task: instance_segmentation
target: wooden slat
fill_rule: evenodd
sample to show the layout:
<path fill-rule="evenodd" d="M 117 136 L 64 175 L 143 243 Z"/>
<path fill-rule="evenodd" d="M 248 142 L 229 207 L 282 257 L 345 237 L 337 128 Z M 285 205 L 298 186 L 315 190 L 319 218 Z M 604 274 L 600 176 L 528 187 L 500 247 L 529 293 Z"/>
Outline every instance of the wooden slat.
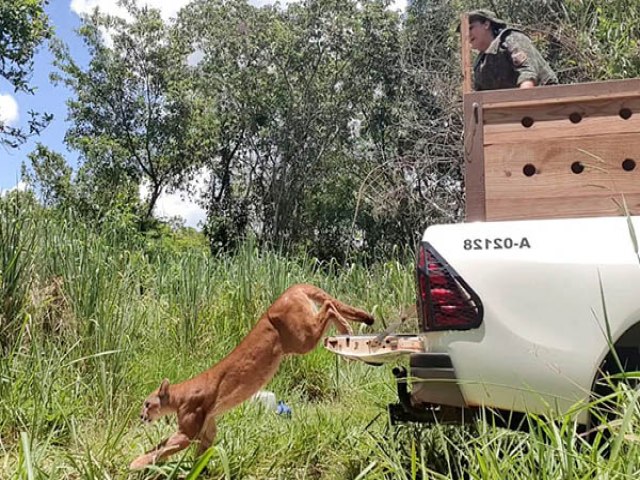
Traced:
<path fill-rule="evenodd" d="M 527 198 L 513 199 L 497 198 L 487 199 L 486 213 L 486 219 L 492 221 L 513 220 L 584 217 L 607 216 L 618 216 L 623 215 L 623 211 L 619 206 L 621 199 L 621 195 L 600 196 L 594 198 L 591 194 L 580 197 L 575 197 L 570 201 L 560 198 L 525 199 Z M 640 194 L 624 195 L 631 215 L 640 215 Z"/>
<path fill-rule="evenodd" d="M 485 110 L 497 108 L 497 109 L 515 107 L 540 106 L 546 104 L 589 101 L 601 99 L 611 99 L 637 96 L 640 92 L 640 79 L 626 79 L 601 82 L 545 86 L 528 89 L 510 89 L 474 92 L 470 95 L 475 96 L 470 100 L 481 103 Z"/>
<path fill-rule="evenodd" d="M 463 76 L 463 95 L 471 92 L 472 90 L 471 57 L 471 49 L 469 39 L 469 20 L 467 12 L 461 15 L 460 27 L 461 49 L 461 64 Z"/>
<path fill-rule="evenodd" d="M 464 132 L 465 186 L 465 215 L 466 221 L 480 221 L 485 219 L 485 173 L 483 139 L 483 113 L 481 105 L 469 100 L 470 96 L 464 95 L 464 110 L 465 128 Z"/>
<path fill-rule="evenodd" d="M 522 120 L 527 117 L 532 119 L 534 123 L 552 120 L 565 120 L 569 122 L 569 116 L 574 113 L 578 113 L 583 117 L 611 116 L 620 117 L 621 112 L 625 115 L 640 116 L 640 91 L 635 97 L 606 100 L 597 100 L 588 102 L 570 103 L 561 103 L 542 106 L 517 107 L 512 106 L 499 109 L 485 110 L 483 119 L 485 124 L 515 123 L 522 128 Z"/>
<path fill-rule="evenodd" d="M 619 134 L 574 140 L 554 140 L 543 144 L 531 143 L 496 145 L 485 148 L 485 182 L 486 196 L 506 195 L 510 197 L 531 196 L 571 196 L 574 189 L 590 188 L 594 185 L 616 191 L 640 192 L 640 135 Z M 636 168 L 631 171 L 624 171 L 621 164 L 626 158 L 636 161 Z M 529 177 L 522 172 L 525 164 L 533 164 L 537 173 Z M 584 172 L 577 174 L 572 172 L 571 165 L 575 162 L 580 162 L 584 167 Z"/>
<path fill-rule="evenodd" d="M 622 212 L 613 200 L 620 202 L 622 192 L 632 213 L 640 214 L 640 136 L 636 134 L 617 134 L 589 138 L 553 140 L 542 143 L 533 142 L 493 145 L 485 148 L 485 213 L 488 220 L 606 215 L 618 215 Z M 626 159 L 634 159 L 637 167 L 631 171 L 622 170 L 622 162 Z M 526 176 L 522 170 L 528 162 L 534 166 L 536 173 L 532 176 Z M 578 161 L 585 167 L 583 173 L 572 173 L 571 164 Z"/>
<path fill-rule="evenodd" d="M 640 115 L 634 115 L 626 121 L 618 116 L 590 117 L 585 117 L 578 123 L 572 123 L 568 119 L 537 122 L 527 129 L 520 123 L 493 124 L 484 126 L 484 145 L 530 142 L 546 142 L 553 139 L 587 137 L 620 133 L 640 133 Z"/>

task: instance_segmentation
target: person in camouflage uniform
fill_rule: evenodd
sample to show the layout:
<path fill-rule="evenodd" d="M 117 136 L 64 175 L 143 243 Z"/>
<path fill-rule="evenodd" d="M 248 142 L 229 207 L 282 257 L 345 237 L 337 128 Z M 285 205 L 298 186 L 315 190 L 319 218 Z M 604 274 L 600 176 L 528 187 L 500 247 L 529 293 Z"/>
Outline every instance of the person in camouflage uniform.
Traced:
<path fill-rule="evenodd" d="M 475 10 L 468 13 L 469 21 L 469 38 L 472 48 L 480 52 L 474 65 L 474 90 L 488 90 L 512 88 L 527 88 L 558 83 L 557 76 L 533 44 L 530 38 L 522 32 L 513 28 L 508 28 L 506 23 L 498 18 L 494 13 L 488 10 Z"/>

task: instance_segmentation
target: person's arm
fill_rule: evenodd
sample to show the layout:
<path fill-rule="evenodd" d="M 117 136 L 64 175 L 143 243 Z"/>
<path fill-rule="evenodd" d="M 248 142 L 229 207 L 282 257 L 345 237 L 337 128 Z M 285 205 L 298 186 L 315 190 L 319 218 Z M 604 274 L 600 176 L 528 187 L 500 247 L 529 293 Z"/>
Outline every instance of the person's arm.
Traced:
<path fill-rule="evenodd" d="M 517 31 L 512 31 L 504 41 L 504 45 L 507 49 L 510 55 L 513 66 L 518 76 L 517 81 L 518 88 L 531 88 L 537 85 L 539 74 L 543 60 L 541 55 L 528 37 L 524 34 Z"/>

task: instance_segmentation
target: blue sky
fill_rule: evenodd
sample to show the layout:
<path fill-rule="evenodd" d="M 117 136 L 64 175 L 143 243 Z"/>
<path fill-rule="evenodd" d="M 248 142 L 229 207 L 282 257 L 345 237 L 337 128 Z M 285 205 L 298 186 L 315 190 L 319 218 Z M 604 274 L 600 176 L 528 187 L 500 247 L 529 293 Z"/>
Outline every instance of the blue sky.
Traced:
<path fill-rule="evenodd" d="M 26 127 L 29 110 L 50 112 L 54 115 L 54 120 L 41 136 L 30 141 L 19 149 L 11 150 L 0 148 L 0 190 L 5 190 L 16 186 L 20 175 L 20 165 L 27 160 L 27 154 L 34 149 L 35 143 L 39 141 L 53 149 L 62 153 L 70 160 L 74 157 L 64 146 L 63 141 L 66 128 L 65 122 L 66 112 L 65 101 L 70 93 L 62 86 L 53 86 L 49 80 L 49 74 L 52 69 L 52 57 L 46 47 L 42 47 L 36 56 L 31 85 L 36 88 L 36 93 L 32 95 L 20 93 L 14 94 L 10 85 L 4 79 L 0 79 L 0 95 L 10 95 L 14 98 L 17 105 L 18 118 L 12 121 L 12 125 Z M 79 26 L 80 20 L 79 16 L 71 10 L 68 2 L 55 1 L 46 9 L 56 30 L 56 34 L 68 44 L 74 57 L 79 61 L 86 61 L 88 56 L 81 43 L 75 37 L 74 30 Z"/>
<path fill-rule="evenodd" d="M 13 93 L 12 86 L 0 77 L 0 119 L 12 126 L 26 127 L 30 110 L 54 114 L 53 122 L 37 137 L 30 140 L 20 148 L 11 150 L 0 147 L 0 192 L 16 188 L 20 180 L 20 169 L 22 164 L 28 162 L 28 155 L 38 142 L 63 155 L 74 168 L 77 162 L 77 155 L 65 148 L 64 137 L 68 126 L 66 122 L 66 101 L 71 93 L 62 85 L 53 85 L 48 78 L 52 70 L 52 56 L 46 47 L 42 47 L 36 55 L 33 73 L 30 84 L 37 90 L 34 95 Z M 117 0 L 52 0 L 46 8 L 57 37 L 67 44 L 74 59 L 81 64 L 88 63 L 88 52 L 74 31 L 80 26 L 80 15 L 91 12 L 98 5 L 103 12 L 120 15 L 123 11 L 117 4 Z M 190 226 L 196 226 L 203 218 L 203 211 L 186 199 L 179 193 L 164 196 L 159 203 L 156 213 L 162 216 L 182 215 Z M 165 20 L 173 16 L 190 0 L 139 0 L 137 1 L 160 9 Z M 406 0 L 396 0 L 391 8 L 403 10 L 406 6 Z M 273 0 L 249 0 L 257 6 L 273 3 Z M 293 0 L 279 0 L 282 6 Z"/>

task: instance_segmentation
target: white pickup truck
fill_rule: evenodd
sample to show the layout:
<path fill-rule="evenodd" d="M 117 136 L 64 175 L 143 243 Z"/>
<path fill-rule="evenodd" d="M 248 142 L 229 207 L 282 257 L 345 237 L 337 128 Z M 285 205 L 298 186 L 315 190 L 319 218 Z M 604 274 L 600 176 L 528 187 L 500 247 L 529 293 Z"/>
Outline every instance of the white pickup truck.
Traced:
<path fill-rule="evenodd" d="M 522 221 L 478 222 L 434 226 L 426 229 L 419 248 L 416 270 L 418 316 L 422 331 L 414 335 L 338 336 L 326 338 L 325 347 L 340 355 L 374 364 L 395 361 L 404 356 L 408 357 L 409 371 L 402 367 L 395 368 L 400 403 L 390 408 L 392 419 L 422 421 L 457 418 L 463 413 L 486 406 L 497 412 L 530 412 L 544 414 L 554 411 L 566 412 L 574 406 L 589 399 L 603 370 L 613 372 L 620 369 L 613 350 L 626 370 L 635 371 L 640 368 L 640 259 L 635 233 L 640 233 L 640 217 L 608 217 Z M 577 420 L 584 425 L 588 422 L 586 410 L 580 409 Z"/>

